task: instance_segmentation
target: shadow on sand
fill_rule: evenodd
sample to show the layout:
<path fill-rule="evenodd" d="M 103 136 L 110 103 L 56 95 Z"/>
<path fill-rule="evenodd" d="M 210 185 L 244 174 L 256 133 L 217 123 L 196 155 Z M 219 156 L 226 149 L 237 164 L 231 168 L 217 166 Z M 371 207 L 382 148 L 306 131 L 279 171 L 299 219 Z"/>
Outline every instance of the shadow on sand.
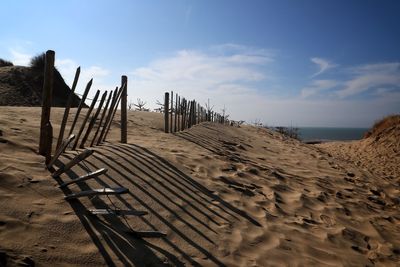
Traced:
<path fill-rule="evenodd" d="M 235 221 L 246 220 L 257 227 L 261 225 L 246 213 L 230 204 L 163 158 L 147 149 L 133 144 L 120 144 L 116 145 L 105 145 L 94 148 L 95 154 L 56 180 L 60 184 L 71 179 L 76 179 L 79 175 L 102 168 L 107 168 L 109 172 L 96 178 L 62 189 L 65 195 L 72 193 L 71 188 L 75 192 L 105 187 L 124 187 L 130 190 L 128 194 L 113 196 L 105 196 L 89 199 L 70 200 L 69 203 L 94 243 L 99 250 L 107 265 L 114 266 L 122 264 L 126 266 L 154 266 L 167 265 L 182 266 L 188 263 L 195 266 L 200 266 L 198 259 L 210 261 L 217 266 L 226 266 L 214 255 L 218 248 L 218 232 L 222 226 L 231 227 Z M 137 208 L 150 213 L 143 217 L 138 217 L 107 215 L 89 215 L 86 210 L 90 208 L 105 209 L 114 209 L 117 207 L 126 210 L 133 210 Z M 162 231 L 167 233 L 167 237 L 152 239 L 141 239 L 130 234 L 132 224 L 136 230 Z M 73 153 L 66 153 L 57 163 L 58 167 L 74 157 Z"/>

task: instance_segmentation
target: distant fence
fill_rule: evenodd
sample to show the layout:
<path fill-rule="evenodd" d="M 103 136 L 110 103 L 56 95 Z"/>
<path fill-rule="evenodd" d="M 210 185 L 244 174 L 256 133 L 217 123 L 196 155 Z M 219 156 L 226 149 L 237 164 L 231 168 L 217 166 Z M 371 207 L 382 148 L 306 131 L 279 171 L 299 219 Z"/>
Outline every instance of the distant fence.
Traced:
<path fill-rule="evenodd" d="M 205 108 L 198 103 L 197 101 L 193 100 L 188 100 L 176 94 L 174 99 L 174 93 L 165 92 L 164 99 L 163 109 L 164 113 L 164 127 L 165 133 L 171 133 L 186 130 L 184 129 L 190 128 L 194 125 L 207 121 L 210 122 L 214 122 L 223 124 L 228 123 L 227 117 L 218 113 L 213 111 L 210 107 Z"/>
<path fill-rule="evenodd" d="M 101 94 L 101 99 L 98 100 L 101 92 L 98 89 L 87 111 L 82 111 L 93 81 L 92 79 L 87 83 L 86 87 L 74 116 L 73 121 L 69 128 L 68 137 L 74 135 L 74 142 L 70 144 L 73 151 L 78 147 L 83 148 L 88 144 L 90 146 L 99 145 L 105 141 L 120 102 L 121 102 L 121 142 L 126 144 L 127 140 L 127 77 L 122 75 L 121 82 L 121 87 L 109 92 L 105 91 Z M 42 101 L 42 111 L 40 131 L 39 154 L 46 156 L 46 164 L 50 162 L 52 148 L 53 130 L 50 120 L 51 104 L 53 85 L 53 80 L 55 52 L 50 50 L 46 52 Z M 80 74 L 80 66 L 76 71 L 72 87 L 66 105 L 57 140 L 56 150 L 59 150 L 63 142 L 71 105 Z M 81 113 L 85 113 L 80 123 L 79 117 Z M 94 106 L 99 102 L 97 108 Z"/>

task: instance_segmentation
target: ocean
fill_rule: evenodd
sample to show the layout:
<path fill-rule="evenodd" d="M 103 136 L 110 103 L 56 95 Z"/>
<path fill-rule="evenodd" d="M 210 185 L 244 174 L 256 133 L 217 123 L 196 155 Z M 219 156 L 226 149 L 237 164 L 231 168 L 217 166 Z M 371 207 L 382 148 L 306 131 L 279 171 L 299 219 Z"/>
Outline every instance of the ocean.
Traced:
<path fill-rule="evenodd" d="M 300 139 L 305 142 L 310 141 L 336 141 L 353 140 L 357 140 L 362 139 L 363 135 L 370 129 L 366 128 L 342 128 L 320 127 L 298 127 L 299 129 Z"/>

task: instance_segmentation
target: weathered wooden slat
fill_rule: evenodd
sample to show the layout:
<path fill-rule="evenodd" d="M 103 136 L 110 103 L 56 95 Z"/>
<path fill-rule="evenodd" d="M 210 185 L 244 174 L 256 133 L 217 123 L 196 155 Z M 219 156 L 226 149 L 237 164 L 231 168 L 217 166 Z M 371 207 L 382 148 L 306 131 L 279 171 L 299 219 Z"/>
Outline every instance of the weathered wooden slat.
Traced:
<path fill-rule="evenodd" d="M 105 120 L 103 127 L 97 142 L 96 145 L 99 145 L 102 141 L 103 139 L 108 126 L 108 123 L 111 117 L 115 106 L 117 101 L 117 97 L 119 93 L 118 87 L 117 87 L 114 92 L 111 104 Z"/>
<path fill-rule="evenodd" d="M 124 84 L 121 88 L 118 95 L 117 96 L 117 102 L 115 106 L 110 119 L 104 136 L 102 141 L 104 142 L 105 141 L 110 129 L 112 123 L 114 119 L 116 112 L 118 108 L 118 106 L 122 98 L 122 91 L 123 93 L 125 86 L 126 88 L 126 84 Z"/>
<path fill-rule="evenodd" d="M 95 171 L 79 177 L 77 178 L 64 183 L 59 186 L 61 188 L 65 187 L 71 184 L 82 182 L 92 178 L 97 177 L 107 172 L 109 170 L 105 168 L 101 168 L 101 169 Z"/>
<path fill-rule="evenodd" d="M 90 90 L 93 80 L 92 78 L 88 83 L 86 87 L 83 95 L 80 102 L 76 113 L 72 124 L 69 133 L 69 135 L 71 135 L 73 131 L 77 121 L 80 113 L 85 101 L 88 94 Z"/>
<path fill-rule="evenodd" d="M 164 103 L 164 129 L 165 133 L 169 133 L 169 93 L 167 92 L 165 92 Z"/>
<path fill-rule="evenodd" d="M 86 149 L 81 153 L 76 156 L 70 161 L 52 174 L 52 177 L 57 177 L 61 175 L 63 173 L 69 170 L 74 166 L 88 157 L 94 153 L 94 151 L 89 149 Z"/>
<path fill-rule="evenodd" d="M 113 94 L 113 91 L 111 91 L 108 98 L 105 108 L 103 110 L 103 114 L 102 112 L 101 118 L 99 122 L 98 127 L 92 140 L 90 146 L 92 147 L 94 145 L 96 138 L 97 137 L 101 127 L 106 114 L 109 107 L 110 102 Z"/>
<path fill-rule="evenodd" d="M 127 143 L 127 76 L 123 75 L 121 78 L 121 86 L 125 87 L 124 88 L 121 95 L 121 143 Z"/>
<path fill-rule="evenodd" d="M 47 168 L 50 169 L 53 165 L 55 162 L 75 137 L 75 135 L 71 134 L 69 137 L 62 142 L 59 148 L 58 147 L 53 157 L 49 163 L 47 164 Z"/>
<path fill-rule="evenodd" d="M 73 146 L 72 149 L 75 150 L 77 146 L 81 135 L 86 125 L 87 121 L 89 118 L 92 111 L 93 110 L 98 98 L 100 91 L 101 90 L 97 90 L 97 91 L 93 100 L 90 106 L 82 123 L 78 133 L 77 135 Z"/>
<path fill-rule="evenodd" d="M 103 195 L 117 195 L 127 193 L 130 191 L 126 188 L 101 188 L 99 189 L 95 189 L 91 190 L 83 191 L 76 193 L 71 194 L 64 197 L 64 199 L 68 200 L 83 197 L 89 197 Z"/>
<path fill-rule="evenodd" d="M 173 104 L 173 91 L 171 91 L 171 101 L 170 108 L 171 112 L 170 117 L 170 128 L 169 132 L 172 133 L 173 131 L 173 107 L 174 109 Z"/>
<path fill-rule="evenodd" d="M 127 215 L 138 216 L 143 216 L 148 214 L 149 213 L 145 211 L 131 210 L 121 210 L 103 209 L 89 209 L 88 212 L 89 214 L 94 215 L 110 215 L 123 216 Z"/>
<path fill-rule="evenodd" d="M 56 149 L 57 149 L 60 147 L 64 137 L 64 133 L 67 121 L 69 114 L 69 112 L 76 87 L 79 78 L 80 72 L 80 67 L 78 67 L 76 71 L 73 83 L 69 96 L 67 100 L 61 125 L 58 139 Z"/>
<path fill-rule="evenodd" d="M 178 102 L 179 104 L 178 94 L 176 94 L 175 101 L 175 110 L 174 125 L 174 132 L 178 131 L 177 130 L 177 126 L 178 110 Z"/>
<path fill-rule="evenodd" d="M 90 122 L 86 132 L 83 138 L 82 139 L 80 146 L 80 148 L 84 148 L 84 145 L 90 134 L 90 133 L 92 130 L 99 114 L 100 112 L 106 97 L 107 93 L 107 91 L 106 90 L 103 94 L 98 107 L 95 114 L 92 118 Z"/>

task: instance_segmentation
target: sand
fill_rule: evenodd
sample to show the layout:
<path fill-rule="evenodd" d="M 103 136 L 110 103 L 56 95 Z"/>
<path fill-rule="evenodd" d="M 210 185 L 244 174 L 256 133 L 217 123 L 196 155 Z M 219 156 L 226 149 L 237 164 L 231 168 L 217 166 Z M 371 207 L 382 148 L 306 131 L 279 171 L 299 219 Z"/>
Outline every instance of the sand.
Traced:
<path fill-rule="evenodd" d="M 325 147 L 303 144 L 298 141 L 285 138 L 269 130 L 249 126 L 235 127 L 204 123 L 177 134 L 165 134 L 162 130 L 162 114 L 146 112 L 128 112 L 128 144 L 119 144 L 118 122 L 114 123 L 107 143 L 94 148 L 95 154 L 55 180 L 44 167 L 44 158 L 36 154 L 38 144 L 40 108 L 0 107 L 0 252 L 0 262 L 6 260 L 11 265 L 33 263 L 37 266 L 271 266 L 400 266 L 400 228 L 398 168 L 391 172 L 395 177 L 385 179 L 351 160 L 344 158 Z M 124 187 L 130 190 L 129 194 L 88 198 L 67 202 L 62 197 L 73 192 L 102 187 Z M 93 208 L 112 208 L 147 211 L 148 215 L 142 217 L 106 215 L 90 216 L 85 210 Z M 63 189 L 58 188 L 59 184 L 100 168 L 108 168 L 108 172 L 95 179 Z M 137 238 L 128 231 L 161 231 L 167 235 L 163 238 Z M 63 109 L 52 109 L 52 122 L 57 137 Z M 57 168 L 78 153 L 68 150 L 57 163 Z"/>

